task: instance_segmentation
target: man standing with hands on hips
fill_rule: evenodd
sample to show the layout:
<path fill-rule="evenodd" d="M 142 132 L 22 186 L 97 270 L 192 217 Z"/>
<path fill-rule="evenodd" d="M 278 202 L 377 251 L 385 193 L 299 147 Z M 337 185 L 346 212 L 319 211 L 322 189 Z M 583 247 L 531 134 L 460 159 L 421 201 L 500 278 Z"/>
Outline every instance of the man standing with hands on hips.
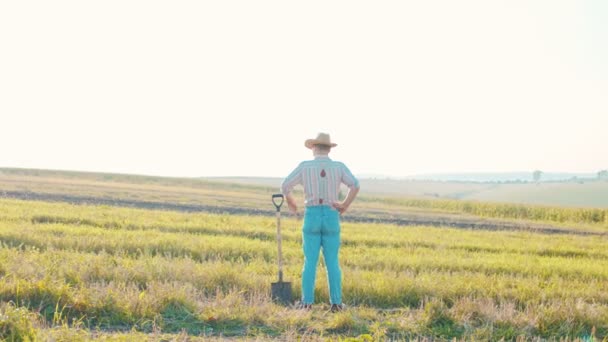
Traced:
<path fill-rule="evenodd" d="M 285 197 L 289 208 L 293 213 L 297 213 L 297 205 L 291 192 L 296 185 L 302 185 L 304 189 L 305 201 L 305 212 L 302 230 L 303 234 L 304 265 L 302 273 L 302 294 L 301 309 L 311 309 L 314 302 L 314 291 L 317 266 L 321 247 L 326 265 L 331 307 L 332 312 L 342 311 L 344 307 L 342 300 L 342 282 L 338 256 L 340 243 L 340 215 L 347 211 L 349 207 L 359 192 L 359 182 L 343 163 L 331 160 L 327 154 L 338 145 L 331 142 L 329 134 L 319 133 L 315 139 L 309 139 L 305 141 L 305 146 L 312 150 L 314 159 L 302 162 L 282 183 L 281 190 Z M 339 201 L 339 194 L 341 182 L 348 186 L 349 191 L 344 201 Z"/>

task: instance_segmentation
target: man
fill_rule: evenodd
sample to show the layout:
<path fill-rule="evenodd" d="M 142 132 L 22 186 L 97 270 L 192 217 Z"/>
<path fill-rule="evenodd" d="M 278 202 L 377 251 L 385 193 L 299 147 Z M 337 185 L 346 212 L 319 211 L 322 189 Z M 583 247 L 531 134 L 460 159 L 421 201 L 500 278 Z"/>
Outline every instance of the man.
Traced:
<path fill-rule="evenodd" d="M 302 230 L 303 234 L 304 265 L 302 273 L 302 308 L 311 309 L 314 299 L 314 288 L 320 249 L 323 247 L 323 253 L 327 271 L 331 308 L 332 312 L 343 310 L 342 295 L 341 273 L 338 257 L 340 242 L 340 215 L 346 212 L 359 192 L 359 182 L 343 163 L 331 160 L 328 155 L 332 148 L 338 145 L 331 142 L 329 134 L 319 133 L 316 139 L 309 139 L 305 141 L 305 146 L 312 150 L 314 159 L 302 162 L 282 183 L 281 190 L 285 197 L 289 208 L 293 213 L 297 213 L 297 205 L 291 192 L 296 185 L 303 185 L 305 197 L 305 212 Z M 348 186 L 349 191 L 343 202 L 338 201 L 341 182 Z"/>

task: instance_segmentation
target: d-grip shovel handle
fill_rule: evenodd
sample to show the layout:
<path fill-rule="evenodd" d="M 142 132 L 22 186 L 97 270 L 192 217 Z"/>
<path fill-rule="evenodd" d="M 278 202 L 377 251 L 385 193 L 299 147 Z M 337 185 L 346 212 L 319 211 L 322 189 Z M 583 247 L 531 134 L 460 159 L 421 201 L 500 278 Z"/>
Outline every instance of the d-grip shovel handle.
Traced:
<path fill-rule="evenodd" d="M 272 201 L 278 212 L 280 211 L 280 209 L 284 202 L 284 195 L 282 194 L 273 194 L 272 197 Z M 277 198 L 280 198 L 280 202 L 277 203 Z"/>

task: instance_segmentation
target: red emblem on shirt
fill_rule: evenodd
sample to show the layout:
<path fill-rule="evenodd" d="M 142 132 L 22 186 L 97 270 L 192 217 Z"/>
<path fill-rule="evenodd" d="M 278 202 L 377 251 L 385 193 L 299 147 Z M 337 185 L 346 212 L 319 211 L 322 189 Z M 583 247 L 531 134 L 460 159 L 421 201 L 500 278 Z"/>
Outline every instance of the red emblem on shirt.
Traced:
<path fill-rule="evenodd" d="M 323 177 L 327 176 L 326 175 L 326 173 L 324 169 L 321 171 L 321 172 L 320 176 Z"/>

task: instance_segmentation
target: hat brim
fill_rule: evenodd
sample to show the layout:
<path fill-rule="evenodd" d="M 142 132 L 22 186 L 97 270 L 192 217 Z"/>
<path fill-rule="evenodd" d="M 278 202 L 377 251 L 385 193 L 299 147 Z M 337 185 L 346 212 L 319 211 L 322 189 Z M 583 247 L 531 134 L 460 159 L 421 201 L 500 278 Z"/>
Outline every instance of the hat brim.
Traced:
<path fill-rule="evenodd" d="M 332 148 L 337 146 L 337 144 L 333 143 L 327 144 L 326 142 L 322 142 L 316 139 L 309 139 L 305 141 L 305 147 L 311 149 L 315 146 L 313 145 L 324 145 L 328 146 Z"/>

